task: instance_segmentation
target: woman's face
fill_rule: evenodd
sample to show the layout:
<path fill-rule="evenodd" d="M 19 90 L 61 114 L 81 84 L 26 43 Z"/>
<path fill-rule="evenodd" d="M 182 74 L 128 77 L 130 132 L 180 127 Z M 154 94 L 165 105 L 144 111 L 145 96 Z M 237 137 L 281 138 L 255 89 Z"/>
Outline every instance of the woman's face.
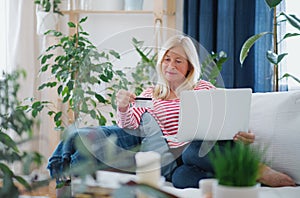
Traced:
<path fill-rule="evenodd" d="M 174 85 L 179 85 L 184 81 L 189 69 L 189 63 L 187 59 L 187 57 L 182 47 L 176 46 L 178 47 L 171 48 L 165 55 L 162 61 L 162 70 L 163 74 L 167 80 L 170 84 L 174 83 Z"/>

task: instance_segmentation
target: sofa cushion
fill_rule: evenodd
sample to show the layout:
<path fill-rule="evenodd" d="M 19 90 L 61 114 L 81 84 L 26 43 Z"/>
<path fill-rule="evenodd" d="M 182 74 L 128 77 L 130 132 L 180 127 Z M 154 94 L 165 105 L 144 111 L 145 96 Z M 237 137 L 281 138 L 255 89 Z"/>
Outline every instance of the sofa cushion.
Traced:
<path fill-rule="evenodd" d="M 249 128 L 256 136 L 256 143 L 263 148 L 266 148 L 266 163 L 276 170 L 283 172 L 289 175 L 299 184 L 300 182 L 300 91 L 290 91 L 287 92 L 253 93 L 251 107 Z"/>

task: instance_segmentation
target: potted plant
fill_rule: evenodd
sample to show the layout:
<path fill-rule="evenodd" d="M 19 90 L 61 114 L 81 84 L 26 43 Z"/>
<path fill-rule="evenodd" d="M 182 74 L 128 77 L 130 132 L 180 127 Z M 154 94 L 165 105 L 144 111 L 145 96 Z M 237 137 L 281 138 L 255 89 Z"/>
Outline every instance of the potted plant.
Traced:
<path fill-rule="evenodd" d="M 125 0 L 124 3 L 124 9 L 128 11 L 133 10 L 143 10 L 143 0 Z"/>
<path fill-rule="evenodd" d="M 29 181 L 19 173 L 15 173 L 20 171 L 16 171 L 11 168 L 11 165 L 15 163 L 21 163 L 22 167 L 25 168 L 24 172 L 28 175 L 30 167 L 32 168 L 32 164 L 41 165 L 43 156 L 36 152 L 30 152 L 21 150 L 19 145 L 32 139 L 32 131 L 34 123 L 34 120 L 27 115 L 20 105 L 22 103 L 17 99 L 17 94 L 20 87 L 18 80 L 26 72 L 14 71 L 11 74 L 3 73 L 0 79 L 0 101 L 1 105 L 0 110 L 0 175 L 1 182 L 0 189 L 0 197 L 6 197 L 17 198 L 21 192 L 21 189 L 31 190 L 32 186 Z"/>
<path fill-rule="evenodd" d="M 278 91 L 279 87 L 278 86 L 278 81 L 282 78 L 289 77 L 296 81 L 300 83 L 300 79 L 293 75 L 288 73 L 285 74 L 281 77 L 279 77 L 278 68 L 279 65 L 283 59 L 287 54 L 287 53 L 278 54 L 278 49 L 281 43 L 286 39 L 297 36 L 300 36 L 300 19 L 296 16 L 292 14 L 288 14 L 284 12 L 277 14 L 276 6 L 278 6 L 283 0 L 265 0 L 270 9 L 273 9 L 273 32 L 263 32 L 252 36 L 246 40 L 241 49 L 240 54 L 240 62 L 242 65 L 247 56 L 249 51 L 256 41 L 262 37 L 269 34 L 273 34 L 273 50 L 269 50 L 265 53 L 268 60 L 273 66 L 273 86 L 274 91 Z M 277 27 L 282 23 L 286 21 L 299 32 L 297 33 L 286 33 L 279 41 L 278 38 Z"/>
<path fill-rule="evenodd" d="M 83 30 L 81 24 L 87 20 L 87 16 L 75 24 L 69 21 L 68 26 L 75 29 L 75 33 L 71 36 L 65 35 L 61 32 L 54 30 L 49 30 L 44 34 L 51 35 L 57 38 L 57 43 L 49 46 L 43 54 L 39 58 L 41 64 L 40 73 L 50 72 L 52 77 L 48 79 L 39 86 L 38 90 L 42 90 L 48 88 L 56 89 L 58 96 L 61 100 L 68 108 L 67 112 L 63 112 L 55 106 L 56 101 L 36 101 L 32 98 L 32 105 L 27 106 L 27 110 L 31 112 L 34 117 L 47 106 L 49 116 L 53 116 L 57 130 L 63 131 L 65 127 L 77 121 L 87 124 L 86 120 L 92 119 L 97 121 L 99 125 L 105 125 L 107 121 L 107 116 L 100 110 L 103 106 L 111 104 L 115 97 L 115 93 L 118 89 L 126 87 L 128 82 L 122 71 L 113 69 L 112 61 L 120 58 L 120 56 L 116 51 L 112 50 L 103 51 L 99 52 L 97 48 L 88 38 L 89 34 Z M 108 116 L 113 118 L 114 114 L 108 111 Z M 67 120 L 70 122 L 63 122 Z"/>
<path fill-rule="evenodd" d="M 124 5 L 123 1 L 117 0 L 108 0 L 110 1 L 104 0 L 98 0 L 94 1 L 90 1 L 89 3 L 90 3 L 92 8 L 94 9 L 92 10 L 97 10 L 110 11 L 123 10 Z"/>
<path fill-rule="evenodd" d="M 259 178 L 261 163 L 263 155 L 261 150 L 256 148 L 251 145 L 247 145 L 241 142 L 236 142 L 234 145 L 227 143 L 222 150 L 217 146 L 215 150 L 210 154 L 210 158 L 215 172 L 215 176 L 218 181 L 217 185 L 213 187 L 214 197 L 219 198 L 235 197 L 252 198 L 258 197 L 259 184 L 257 183 L 257 179 Z"/>
<path fill-rule="evenodd" d="M 59 4 L 61 4 L 61 0 L 34 0 L 34 4 L 36 4 L 37 27 L 37 34 L 42 35 L 48 30 L 52 29 L 56 29 L 56 26 L 58 22 L 58 19 L 59 15 L 63 15 L 59 8 Z"/>

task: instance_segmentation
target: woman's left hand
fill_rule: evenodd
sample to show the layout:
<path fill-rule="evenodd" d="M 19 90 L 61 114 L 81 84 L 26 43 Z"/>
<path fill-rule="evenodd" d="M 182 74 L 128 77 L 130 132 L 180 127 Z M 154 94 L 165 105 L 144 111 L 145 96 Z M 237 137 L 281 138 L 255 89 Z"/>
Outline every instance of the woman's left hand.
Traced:
<path fill-rule="evenodd" d="M 235 135 L 233 138 L 234 141 L 238 141 L 239 140 L 245 143 L 246 144 L 250 144 L 254 142 L 255 138 L 254 132 L 253 134 L 251 131 L 247 132 L 240 132 L 242 131 L 239 132 L 236 134 Z"/>

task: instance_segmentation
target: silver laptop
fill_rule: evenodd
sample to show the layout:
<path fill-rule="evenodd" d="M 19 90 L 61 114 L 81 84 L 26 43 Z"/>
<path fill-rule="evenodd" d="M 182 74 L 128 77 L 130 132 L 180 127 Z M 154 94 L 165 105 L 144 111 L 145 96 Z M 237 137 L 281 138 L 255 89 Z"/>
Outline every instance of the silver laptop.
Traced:
<path fill-rule="evenodd" d="M 248 131 L 251 101 L 252 95 L 252 89 L 248 88 L 230 89 L 222 89 L 216 88 L 218 89 L 190 91 L 185 91 L 181 92 L 180 101 L 179 128 L 177 138 L 180 141 L 205 140 L 215 141 L 216 140 L 231 140 L 238 131 Z"/>

